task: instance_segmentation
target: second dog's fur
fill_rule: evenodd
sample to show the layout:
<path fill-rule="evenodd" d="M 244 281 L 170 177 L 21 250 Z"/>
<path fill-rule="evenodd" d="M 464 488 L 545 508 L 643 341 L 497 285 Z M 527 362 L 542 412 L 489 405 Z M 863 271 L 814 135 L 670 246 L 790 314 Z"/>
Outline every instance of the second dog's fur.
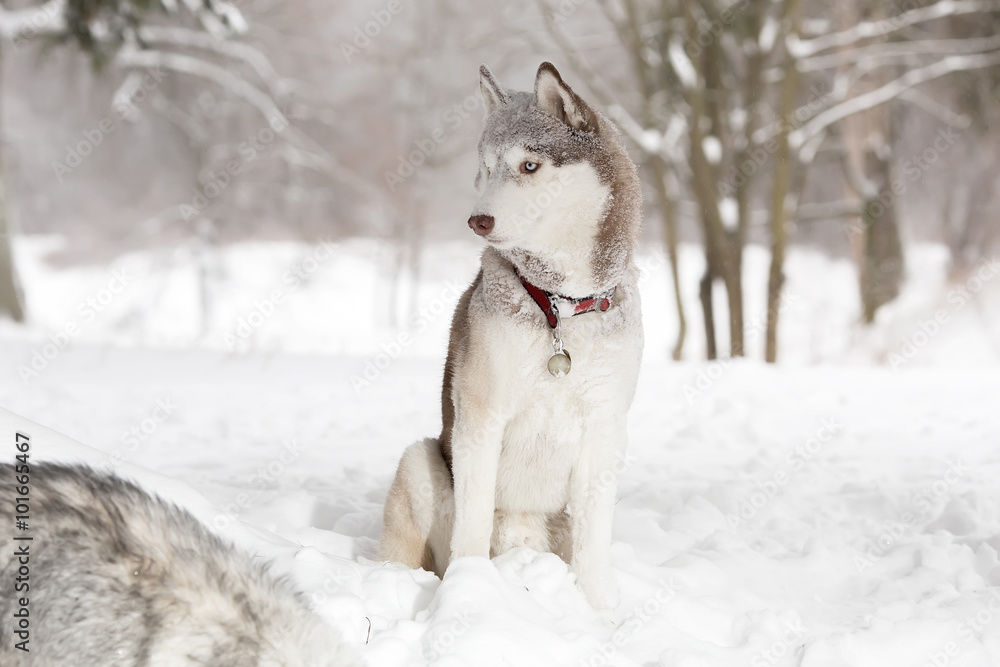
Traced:
<path fill-rule="evenodd" d="M 290 585 L 210 533 L 188 513 L 155 498 L 128 481 L 81 466 L 30 463 L 17 466 L 0 463 L 0 578 L 6 590 L 0 597 L 0 665 L 10 667 L 256 667 L 362 667 L 354 651 L 340 643 L 335 631 L 314 614 Z M 15 532 L 16 497 L 27 496 L 28 531 Z M 25 651 L 15 647 L 26 638 Z M 28 535 L 33 540 L 13 540 Z"/>

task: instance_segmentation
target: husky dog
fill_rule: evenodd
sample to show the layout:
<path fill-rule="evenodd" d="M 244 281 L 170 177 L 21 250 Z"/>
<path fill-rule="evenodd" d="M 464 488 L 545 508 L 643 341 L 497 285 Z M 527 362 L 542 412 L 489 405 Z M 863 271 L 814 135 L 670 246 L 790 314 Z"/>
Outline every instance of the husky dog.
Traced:
<path fill-rule="evenodd" d="M 625 468 L 626 414 L 634 396 L 643 342 L 634 252 L 640 228 L 642 195 L 638 176 L 616 128 L 564 83 L 553 64 L 539 66 L 533 93 L 505 90 L 484 65 L 479 72 L 485 110 L 485 124 L 479 143 L 478 199 L 467 224 L 486 241 L 479 273 L 458 303 L 452 324 L 442 392 L 443 429 L 439 437 L 414 444 L 405 450 L 386 501 L 380 557 L 443 574 L 451 561 L 461 557 L 498 555 L 518 545 L 555 552 L 569 563 L 589 603 L 599 608 L 616 605 L 617 593 L 610 572 L 610 548 L 617 476 Z"/>
<path fill-rule="evenodd" d="M 6 590 L 0 597 L 0 663 L 5 667 L 118 667 L 142 665 L 150 667 L 360 667 L 362 662 L 337 640 L 334 630 L 312 613 L 290 584 L 267 573 L 266 569 L 208 532 L 192 515 L 153 497 L 128 481 L 83 466 L 30 464 L 27 490 L 11 464 L 0 464 L 0 578 Z M 15 506 L 28 495 L 28 532 L 15 531 Z"/>

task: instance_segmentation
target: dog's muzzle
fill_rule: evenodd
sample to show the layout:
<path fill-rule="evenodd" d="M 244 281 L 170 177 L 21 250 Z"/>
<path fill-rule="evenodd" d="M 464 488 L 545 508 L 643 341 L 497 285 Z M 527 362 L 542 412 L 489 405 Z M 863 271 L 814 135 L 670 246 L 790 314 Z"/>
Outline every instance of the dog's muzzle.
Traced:
<path fill-rule="evenodd" d="M 478 235 L 484 237 L 490 233 L 494 227 L 494 220 L 493 216 L 487 215 L 474 215 L 469 218 L 468 223 L 469 227 Z"/>

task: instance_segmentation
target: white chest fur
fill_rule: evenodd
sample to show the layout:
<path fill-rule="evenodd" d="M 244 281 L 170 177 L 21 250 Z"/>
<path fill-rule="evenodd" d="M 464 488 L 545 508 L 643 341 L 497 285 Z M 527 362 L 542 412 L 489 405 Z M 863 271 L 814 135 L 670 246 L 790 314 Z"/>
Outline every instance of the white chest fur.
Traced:
<path fill-rule="evenodd" d="M 474 314 L 473 335 L 476 342 L 470 351 L 470 367 L 484 370 L 490 391 L 490 418 L 502 423 L 503 435 L 497 470 L 496 503 L 497 510 L 550 513 L 559 511 L 567 505 L 569 479 L 588 437 L 610 424 L 621 422 L 633 396 L 642 349 L 641 315 L 634 279 L 630 275 L 618 288 L 612 309 L 562 319 L 562 339 L 573 360 L 572 372 L 564 377 L 552 377 L 546 366 L 552 352 L 552 333 L 539 308 L 515 281 L 517 316 L 511 317 L 510 304 L 492 304 L 484 294 L 474 295 L 470 307 Z"/>

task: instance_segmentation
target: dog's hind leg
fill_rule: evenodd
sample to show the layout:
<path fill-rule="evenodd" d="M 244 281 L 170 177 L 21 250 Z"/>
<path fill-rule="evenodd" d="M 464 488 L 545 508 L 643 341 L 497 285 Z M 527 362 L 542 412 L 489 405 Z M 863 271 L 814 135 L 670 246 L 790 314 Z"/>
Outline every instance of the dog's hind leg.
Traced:
<path fill-rule="evenodd" d="M 412 568 L 422 568 L 442 576 L 449 562 L 452 526 L 454 519 L 454 498 L 451 475 L 441 454 L 438 439 L 426 439 L 408 447 L 401 458 L 396 475 L 387 497 L 384 512 L 384 527 L 379 549 L 379 559 L 402 563 Z"/>
<path fill-rule="evenodd" d="M 548 529 L 550 550 L 557 555 L 568 564 L 572 563 L 573 542 L 572 535 L 572 527 L 570 522 L 570 518 L 565 509 L 558 512 L 548 515 L 547 527 Z"/>

